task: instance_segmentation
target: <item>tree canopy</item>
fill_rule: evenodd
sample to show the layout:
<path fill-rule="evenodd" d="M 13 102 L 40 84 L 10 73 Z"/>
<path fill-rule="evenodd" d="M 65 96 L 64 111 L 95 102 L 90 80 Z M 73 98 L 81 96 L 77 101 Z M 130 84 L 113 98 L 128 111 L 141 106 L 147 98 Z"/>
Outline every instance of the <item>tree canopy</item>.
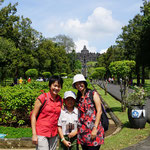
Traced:
<path fill-rule="evenodd" d="M 24 77 L 26 76 L 25 72 L 29 69 L 33 69 L 33 68 L 37 69 L 40 76 L 44 72 L 49 72 L 53 74 L 56 73 L 60 74 L 62 73 L 66 73 L 68 74 L 74 72 L 77 67 L 79 63 L 76 62 L 76 55 L 74 50 L 75 46 L 73 40 L 69 37 L 65 35 L 59 35 L 53 38 L 46 38 L 39 32 L 32 28 L 32 22 L 29 18 L 25 18 L 21 16 L 16 15 L 17 11 L 17 7 L 18 3 L 12 5 L 11 3 L 7 6 L 0 8 L 0 72 L 1 70 L 0 76 L 1 80 L 7 77 L 21 76 Z M 3 4 L 1 0 L 1 5 Z"/>

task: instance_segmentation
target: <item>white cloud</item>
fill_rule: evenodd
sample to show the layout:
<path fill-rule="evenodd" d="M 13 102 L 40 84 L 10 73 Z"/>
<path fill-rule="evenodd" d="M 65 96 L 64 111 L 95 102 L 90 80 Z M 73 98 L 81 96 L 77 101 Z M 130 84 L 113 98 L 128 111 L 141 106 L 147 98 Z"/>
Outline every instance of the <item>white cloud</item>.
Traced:
<path fill-rule="evenodd" d="M 71 34 L 73 37 L 78 38 L 85 39 L 89 39 L 100 38 L 100 39 L 105 37 L 110 36 L 117 31 L 121 27 L 121 23 L 118 21 L 113 19 L 112 16 L 112 12 L 106 9 L 101 7 L 97 7 L 90 16 L 89 15 L 86 21 L 87 22 L 82 22 L 78 19 L 70 19 L 64 23 L 63 21 L 61 24 L 60 24 L 64 31 L 67 33 Z"/>
<path fill-rule="evenodd" d="M 73 19 L 69 19 L 65 21 L 60 21 L 60 18 L 54 19 L 53 17 L 53 24 L 50 20 L 46 22 L 47 26 L 46 28 L 45 26 L 46 33 L 48 37 L 53 36 L 57 36 L 55 35 L 62 34 L 69 35 L 75 42 L 77 47 L 76 51 L 78 52 L 82 50 L 84 45 L 86 45 L 90 52 L 95 52 L 100 50 L 99 46 L 101 46 L 108 41 L 107 43 L 109 43 L 110 40 L 114 39 L 115 35 L 117 35 L 121 28 L 121 23 L 113 18 L 112 16 L 112 12 L 102 7 L 97 7 L 93 12 L 92 14 L 88 16 L 86 20 L 83 22 L 78 19 L 79 18 Z"/>
<path fill-rule="evenodd" d="M 84 45 L 86 45 L 86 48 L 91 52 L 97 53 L 96 52 L 96 48 L 91 46 L 89 46 L 89 44 L 87 40 L 78 40 L 75 42 L 76 48 L 76 52 L 81 52 L 82 48 L 83 50 Z"/>
<path fill-rule="evenodd" d="M 100 49 L 100 54 L 105 53 L 106 53 L 107 49 L 102 49 L 101 51 Z"/>

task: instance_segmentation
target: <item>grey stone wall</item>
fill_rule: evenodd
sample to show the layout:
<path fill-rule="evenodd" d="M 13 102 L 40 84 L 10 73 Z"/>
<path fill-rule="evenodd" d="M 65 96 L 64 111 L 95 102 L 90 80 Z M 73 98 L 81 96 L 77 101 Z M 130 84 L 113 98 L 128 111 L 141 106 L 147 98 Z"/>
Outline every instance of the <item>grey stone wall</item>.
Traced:
<path fill-rule="evenodd" d="M 0 140 L 0 148 L 11 148 L 9 149 L 18 148 L 35 148 L 35 145 L 32 144 L 32 142 L 31 138 L 3 138 L 1 139 Z"/>

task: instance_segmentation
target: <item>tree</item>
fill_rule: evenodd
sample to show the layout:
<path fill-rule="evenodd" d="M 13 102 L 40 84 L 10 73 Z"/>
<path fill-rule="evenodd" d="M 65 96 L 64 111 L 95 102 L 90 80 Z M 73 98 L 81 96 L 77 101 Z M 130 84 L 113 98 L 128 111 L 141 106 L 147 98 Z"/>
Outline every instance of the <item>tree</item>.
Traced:
<path fill-rule="evenodd" d="M 112 45 L 114 46 L 110 46 L 107 51 L 107 52 L 102 54 L 102 55 L 99 56 L 98 61 L 98 66 L 101 67 L 105 67 L 106 69 L 106 74 L 105 78 L 107 78 L 111 76 L 110 74 L 109 67 L 110 63 L 114 61 L 124 60 L 123 59 L 123 55 L 121 50 L 118 46 Z"/>
<path fill-rule="evenodd" d="M 10 40 L 8 40 L 4 38 L 0 37 L 0 77 L 2 81 L 3 81 L 5 77 L 14 77 L 13 69 L 13 67 L 14 69 L 13 64 L 15 60 L 16 62 L 15 57 L 18 52 L 18 49 L 16 49 L 15 44 Z"/>
<path fill-rule="evenodd" d="M 136 64 L 135 61 L 123 60 L 125 61 L 119 61 L 111 62 L 110 67 L 109 65 L 109 69 L 111 73 L 113 76 L 117 76 L 117 77 L 119 84 L 121 79 L 121 85 L 120 83 L 121 91 L 120 89 L 121 93 L 121 98 L 122 98 L 121 102 L 122 106 L 122 110 L 125 111 L 126 107 L 126 99 L 127 93 L 128 79 Z M 123 91 L 122 87 L 122 83 L 124 83 L 124 91 Z M 124 92 L 124 94 L 122 93 Z M 125 82 L 122 82 L 123 81 Z"/>
<path fill-rule="evenodd" d="M 29 18 L 25 18 L 22 16 L 20 17 L 15 15 L 17 11 L 16 7 L 18 4 L 13 5 L 10 3 L 9 5 L 5 7 L 0 10 L 0 36 L 5 37 L 3 38 L 9 39 L 14 42 L 17 49 L 17 53 L 14 55 L 16 58 L 15 62 L 14 60 L 11 65 L 13 69 L 13 73 L 15 73 L 17 77 L 18 75 L 23 76 L 24 76 L 25 71 L 29 69 L 30 68 L 35 68 L 38 66 L 38 62 L 35 56 L 36 56 L 36 51 L 39 41 L 40 43 L 41 38 L 41 34 L 39 33 L 31 27 L 31 21 Z"/>
<path fill-rule="evenodd" d="M 50 40 L 48 39 L 46 39 L 42 41 L 38 48 L 37 52 L 37 56 L 38 62 L 40 62 L 38 67 L 41 73 L 42 72 L 47 71 L 52 73 L 53 74 L 57 72 L 60 73 L 64 73 L 64 72 L 68 73 L 71 72 L 70 69 L 69 62 L 66 52 L 62 46 L 59 46 L 54 43 Z"/>
<path fill-rule="evenodd" d="M 140 74 L 141 58 L 141 48 L 140 44 L 141 40 L 141 36 L 143 25 L 143 16 L 142 16 L 139 14 L 138 14 L 131 20 L 130 20 L 128 25 L 123 27 L 123 31 L 121 35 L 119 35 L 116 42 L 118 43 L 121 48 L 122 46 L 122 48 L 124 52 L 124 59 L 129 60 L 135 60 L 136 62 L 136 66 L 137 82 L 138 86 L 140 83 Z"/>
<path fill-rule="evenodd" d="M 75 48 L 75 45 L 72 38 L 68 37 L 70 36 L 63 35 L 59 34 L 61 35 L 58 35 L 52 38 L 50 38 L 51 40 L 60 46 L 63 46 L 65 49 L 67 53 L 68 53 L 72 52 Z"/>
<path fill-rule="evenodd" d="M 150 44 L 150 2 L 149 2 L 145 0 L 144 0 L 143 5 L 143 7 L 141 7 L 141 11 L 143 14 L 143 26 L 141 34 L 141 47 L 142 53 L 141 51 L 141 56 L 140 60 L 141 58 L 142 68 L 142 84 L 146 83 L 145 82 L 145 70 L 146 72 L 145 68 L 150 66 L 149 55 L 150 57 L 150 50 L 149 52 L 150 47 L 149 42 Z"/>
<path fill-rule="evenodd" d="M 28 69 L 25 73 L 25 74 L 27 77 L 31 77 L 35 79 L 36 78 L 38 77 L 38 73 L 37 69 Z"/>
<path fill-rule="evenodd" d="M 107 82 L 104 82 L 104 77 L 106 73 L 106 68 L 104 67 L 98 67 L 94 69 L 96 70 L 90 75 L 90 78 L 97 79 L 103 80 L 102 81 L 104 87 L 105 93 L 106 95 L 107 93 L 107 87 L 106 86 Z"/>
<path fill-rule="evenodd" d="M 50 78 L 51 75 L 53 75 L 49 72 L 43 72 L 42 75 L 44 78 Z"/>
<path fill-rule="evenodd" d="M 67 54 L 67 55 L 69 59 L 70 66 L 71 72 L 74 72 L 76 68 L 76 63 L 77 65 L 76 60 L 76 54 L 74 49 L 73 51 Z"/>
<path fill-rule="evenodd" d="M 16 37 L 16 32 L 18 32 L 15 28 L 15 26 L 19 20 L 19 16 L 16 16 L 15 14 L 17 11 L 16 6 L 19 4 L 17 3 L 13 5 L 10 3 L 9 5 L 5 7 L 0 10 L 0 36 L 5 37 L 3 38 L 12 39 L 10 40 L 15 41 Z"/>

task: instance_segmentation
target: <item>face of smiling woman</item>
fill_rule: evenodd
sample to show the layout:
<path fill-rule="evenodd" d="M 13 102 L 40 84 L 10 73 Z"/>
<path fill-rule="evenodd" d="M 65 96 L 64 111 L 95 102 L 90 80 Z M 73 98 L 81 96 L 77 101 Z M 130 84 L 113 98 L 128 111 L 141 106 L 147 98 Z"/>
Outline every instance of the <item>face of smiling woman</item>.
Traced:
<path fill-rule="evenodd" d="M 80 91 L 81 93 L 85 91 L 85 85 L 83 81 L 79 81 L 81 82 L 76 82 L 75 85 L 76 89 Z"/>
<path fill-rule="evenodd" d="M 55 97 L 60 91 L 61 89 L 61 85 L 57 82 L 59 81 L 55 81 L 55 82 L 51 84 L 50 89 L 51 95 L 52 93 Z"/>

